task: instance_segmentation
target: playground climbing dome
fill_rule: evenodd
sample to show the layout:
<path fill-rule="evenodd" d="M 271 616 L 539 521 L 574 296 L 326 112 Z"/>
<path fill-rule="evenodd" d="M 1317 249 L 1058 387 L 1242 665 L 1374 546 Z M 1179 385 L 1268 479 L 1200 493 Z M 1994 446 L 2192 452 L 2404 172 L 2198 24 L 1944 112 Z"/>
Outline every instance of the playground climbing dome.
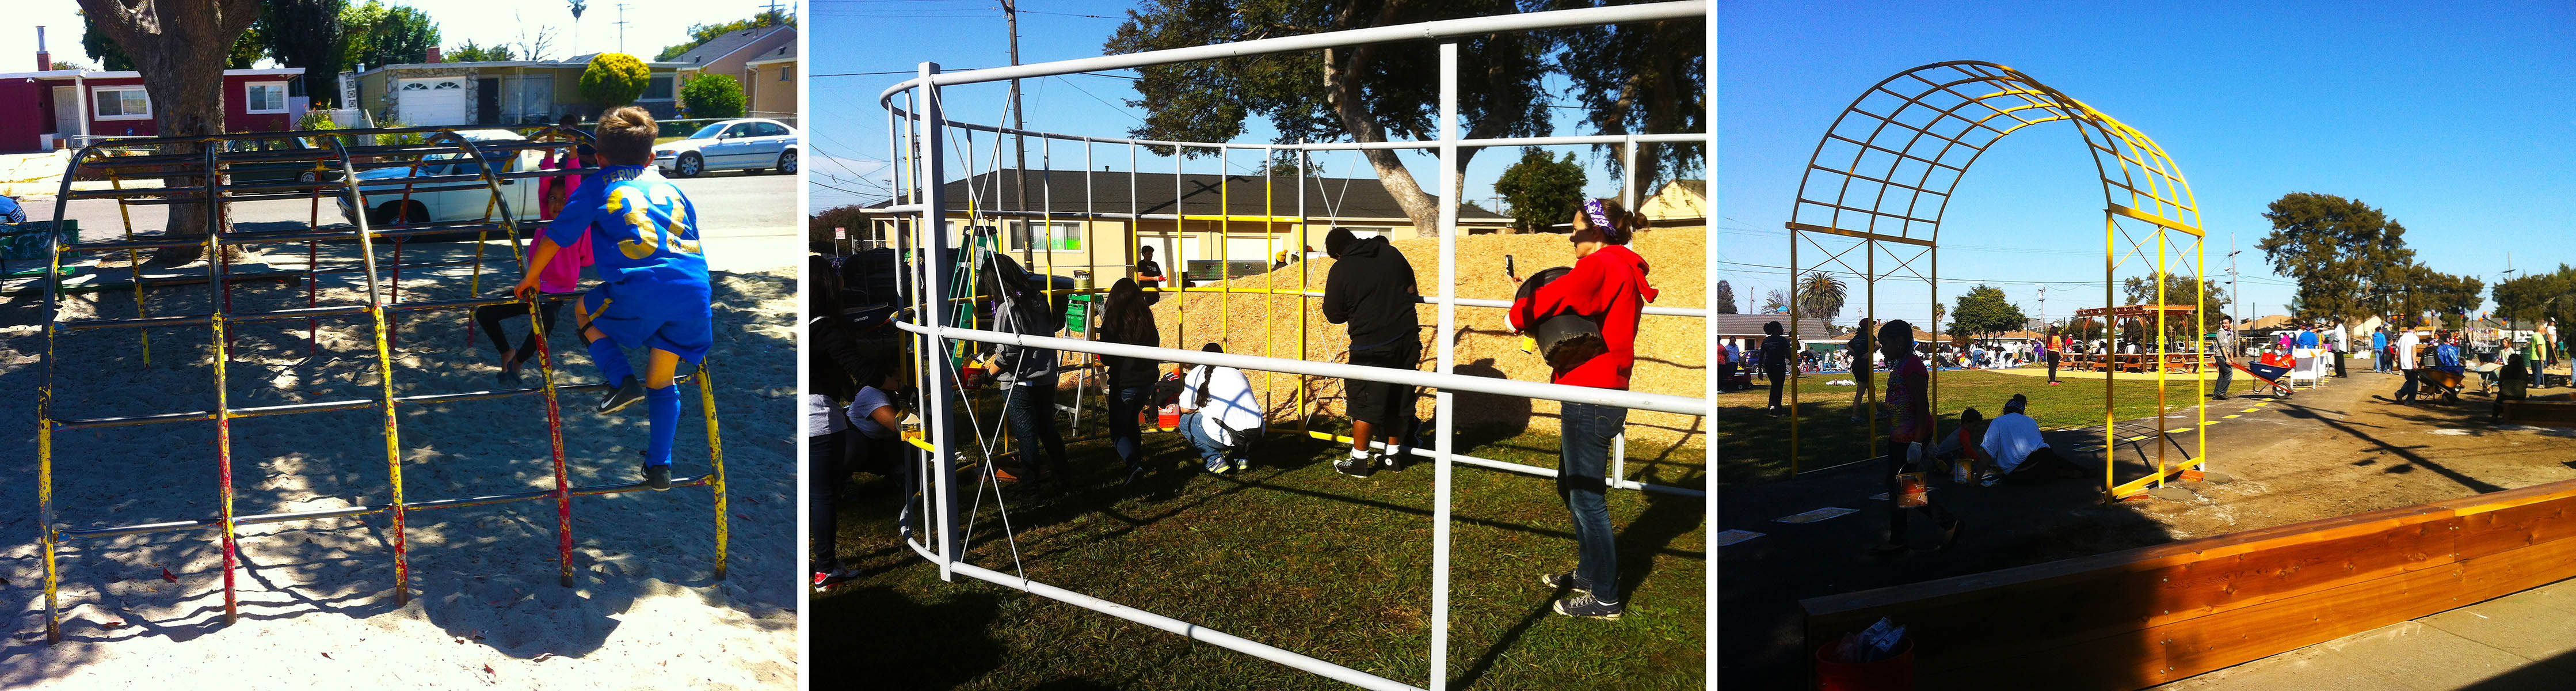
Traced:
<path fill-rule="evenodd" d="M 1458 40 L 1479 35 L 1637 22 L 1709 20 L 1703 2 L 1667 2 L 1450 20 L 960 72 L 921 62 L 917 75 L 882 92 L 894 161 L 887 173 L 894 196 L 881 211 L 893 215 L 905 299 L 900 329 L 910 334 L 913 371 L 930 432 L 913 441 L 912 470 L 930 481 L 917 510 L 930 518 L 929 532 L 904 535 L 913 551 L 938 565 L 943 581 L 964 575 L 1115 616 L 1367 689 L 1400 690 L 1418 687 L 1181 620 L 1098 598 L 965 561 L 970 524 L 961 525 L 961 484 L 975 482 L 977 510 L 989 485 L 1016 566 L 1020 557 L 990 464 L 956 465 L 971 447 L 990 455 L 994 436 L 974 406 L 960 400 L 977 392 L 961 385 L 964 350 L 979 344 L 1009 344 L 1050 350 L 1224 367 L 1300 377 L 1352 378 L 1435 389 L 1429 447 L 1406 450 L 1436 463 L 1432 507 L 1431 640 L 1427 688 L 1446 686 L 1452 469 L 1461 464 L 1554 478 L 1554 469 L 1473 458 L 1455 449 L 1453 395 L 1461 392 L 1603 405 L 1714 418 L 1713 399 L 1507 380 L 1456 374 L 1457 308 L 1505 308 L 1507 302 L 1458 297 L 1457 195 L 1440 197 L 1438 285 L 1420 300 L 1437 307 L 1433 372 L 1309 361 L 1303 315 L 1263 315 L 1266 324 L 1285 317 L 1297 324 L 1293 357 L 1182 350 L 976 329 L 969 303 L 981 300 L 975 271 L 989 251 L 976 228 L 992 219 L 1209 222 L 1230 231 L 1238 224 L 1263 229 L 1306 221 L 1305 157 L 1312 152 L 1375 149 L 1430 151 L 1439 157 L 1439 189 L 1453 189 L 1461 148 L 1617 144 L 1707 145 L 1706 133 L 1459 139 Z M 1418 141 L 1275 144 L 1162 141 L 1049 133 L 950 120 L 942 92 L 950 87 L 1084 72 L 1404 41 L 1440 41 L 1438 139 Z M 953 167 L 973 173 L 976 132 L 1038 139 L 1051 171 L 1055 144 L 1080 145 L 1083 171 L 1096 170 L 1095 147 L 1126 147 L 1131 190 L 1141 190 L 1148 175 L 1135 169 L 1140 147 L 1172 151 L 1174 197 L 1168 208 L 1146 213 L 1135 191 L 1126 210 L 1099 210 L 1094 199 L 1084 211 L 1002 208 L 969 185 L 968 200 L 948 199 Z M 1212 212 L 1185 209 L 1180 153 L 1194 150 L 1225 155 L 1250 151 L 1269 161 L 1298 156 L 1292 181 L 1299 208 L 1242 215 L 1229 200 Z M 1249 293 L 1317 298 L 1301 261 L 1296 288 L 1279 287 L 1276 270 L 1265 286 L 1161 287 L 1160 292 Z M 1700 496 L 1714 512 L 1705 491 L 1628 481 L 1615 465 L 1610 480 L 1613 487 Z M 1705 310 L 1649 307 L 1646 313 L 1700 318 L 1714 344 L 1715 326 Z M 1303 426 L 1312 411 L 1301 402 L 1299 427 L 1284 430 L 1273 420 L 1268 433 L 1337 438 Z M 967 248 L 951 247 L 949 213 L 964 211 Z M 1046 280 L 1050 292 L 1096 292 Z M 1265 260 L 1296 245 L 1277 245 L 1250 259 Z M 1286 339 L 1282 333 L 1264 336 L 1265 354 Z M 1273 165 L 1263 189 L 1284 188 Z M 1126 241 L 1131 251 L 1137 241 L 1132 223 Z M 1051 275 L 1052 266 L 1028 266 L 1028 270 Z M 1229 322 L 1236 316 L 1221 307 L 1217 318 Z M 1703 243 L 1715 267 L 1715 243 Z M 1185 313 L 1174 331 L 1190 329 Z"/>
<path fill-rule="evenodd" d="M 606 389 L 601 383 L 566 383 L 556 369 L 536 301 L 578 299 L 578 295 L 484 296 L 485 240 L 507 239 L 510 271 L 489 285 L 504 292 L 524 268 L 529 213 L 513 209 L 507 186 L 558 172 L 511 164 L 526 151 L 567 150 L 589 137 L 576 129 L 529 126 L 526 138 L 476 140 L 442 128 L 393 128 L 146 138 L 84 147 L 68 163 L 48 241 L 48 264 L 41 278 L 45 314 L 37 411 L 38 491 L 48 642 L 61 641 L 60 549 L 77 541 L 114 549 L 116 537 L 205 530 L 221 549 L 224 623 L 237 622 L 236 572 L 241 570 L 235 533 L 240 526 L 386 517 L 382 537 L 394 564 L 392 591 L 397 606 L 409 601 L 408 513 L 551 499 L 561 585 L 574 586 L 572 497 L 644 491 L 642 481 L 576 486 L 568 480 L 560 394 Z M 57 522 L 54 491 L 57 462 L 76 461 L 76 472 L 107 472 L 115 466 L 94 458 L 57 458 L 58 434 L 113 427 L 213 423 L 214 516 L 132 525 L 84 525 Z M 360 410 L 375 410 L 388 483 L 380 503 L 247 515 L 235 511 L 235 419 Z M 543 406 L 553 488 L 412 501 L 407 496 L 399 411 L 501 399 L 532 399 Z M 403 313 L 459 314 L 477 306 L 526 303 L 539 349 L 537 387 L 397 395 L 397 321 Z M 212 380 L 213 406 L 206 410 L 69 418 L 57 406 L 67 389 L 93 379 L 100 369 L 58 359 L 57 340 L 93 331 L 130 331 L 147 367 L 156 335 L 201 337 L 212 358 L 194 362 L 192 346 L 173 367 L 206 367 Z M 372 397 L 236 407 L 235 396 L 271 385 L 230 377 L 242 326 L 303 322 L 308 356 L 329 355 L 324 324 L 342 318 L 364 322 L 364 360 L 373 371 Z M 725 477 L 712 384 L 702 363 L 695 372 L 709 448 L 707 473 L 673 480 L 672 487 L 705 486 L 713 493 L 714 579 L 724 578 L 728 532 Z M 346 226 L 322 223 L 324 201 L 346 201 L 352 209 L 411 208 L 416 194 L 489 194 L 482 217 L 434 222 L 417 214 L 354 213 Z M 237 228 L 228 222 L 229 205 L 244 201 L 307 201 L 308 221 L 290 228 Z M 64 221 L 71 204 L 113 200 L 125 225 L 118 240 L 81 241 Z M 403 299 L 402 271 L 471 266 L 464 297 Z M 243 282 L 303 282 L 305 307 L 254 311 L 234 310 L 234 291 Z M 306 246 L 304 271 L 234 271 L 233 248 L 298 244 Z M 133 207 L 157 208 L 201 204 L 203 233 L 137 233 Z M 402 263 L 402 245 L 428 236 L 467 237 L 476 239 L 473 259 Z M 144 291 L 203 285 L 204 312 L 150 314 Z M 197 247 L 206 261 L 203 272 L 149 269 L 143 251 Z M 85 255 L 123 255 L 127 265 L 120 283 L 100 266 L 76 280 L 68 262 Z M 327 276 L 357 274 L 357 297 L 327 304 L 321 287 Z M 355 247 L 356 265 L 323 267 L 323 245 Z M 67 314 L 67 295 L 95 294 L 88 319 Z M 105 317 L 115 291 L 132 293 L 132 316 Z M 408 169 L 406 178 L 360 178 L 362 170 Z M 74 189 L 73 180 L 104 178 L 108 189 Z M 161 186 L 128 186 L 139 179 L 160 179 Z M 456 321 L 470 343 L 471 320 Z M 376 258 L 391 243 L 391 264 Z M 320 437 L 342 431 L 305 430 Z"/>

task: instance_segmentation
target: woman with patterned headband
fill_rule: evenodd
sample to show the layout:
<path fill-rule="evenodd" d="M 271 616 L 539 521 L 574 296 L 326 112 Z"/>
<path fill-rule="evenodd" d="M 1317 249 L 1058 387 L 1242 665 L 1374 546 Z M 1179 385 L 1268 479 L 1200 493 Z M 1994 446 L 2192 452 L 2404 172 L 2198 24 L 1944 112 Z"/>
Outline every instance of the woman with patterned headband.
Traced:
<path fill-rule="evenodd" d="M 1629 388 L 1636 333 L 1643 306 L 1659 294 L 1646 280 L 1647 262 L 1627 247 L 1635 231 L 1645 226 L 1644 218 L 1607 199 L 1590 199 L 1573 215 L 1571 240 L 1577 261 L 1571 272 L 1517 300 L 1508 315 L 1513 329 L 1526 331 L 1548 319 L 1569 313 L 1599 322 L 1604 353 L 1554 368 L 1552 383 L 1624 390 Z M 1561 406 L 1559 492 L 1569 508 L 1578 545 L 1578 567 L 1573 571 L 1542 576 L 1544 584 L 1573 594 L 1552 605 L 1557 613 L 1579 617 L 1618 619 L 1625 607 L 1618 579 L 1614 536 L 1606 505 L 1606 466 L 1610 441 L 1624 430 L 1627 409 L 1566 401 Z"/>

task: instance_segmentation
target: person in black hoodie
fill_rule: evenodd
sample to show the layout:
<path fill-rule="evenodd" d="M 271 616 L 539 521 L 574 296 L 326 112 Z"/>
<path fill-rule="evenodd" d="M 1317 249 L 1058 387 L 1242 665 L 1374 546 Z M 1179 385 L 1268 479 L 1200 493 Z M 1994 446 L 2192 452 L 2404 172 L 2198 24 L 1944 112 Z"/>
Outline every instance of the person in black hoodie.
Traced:
<path fill-rule="evenodd" d="M 1151 359 L 1109 356 L 1105 358 L 1108 365 L 1110 436 L 1116 451 L 1128 468 L 1124 484 L 1132 484 L 1144 471 L 1140 413 L 1151 408 L 1160 363 Z M 1151 347 L 1160 346 L 1160 336 L 1144 292 L 1133 278 L 1121 278 L 1112 285 L 1103 302 L 1102 321 L 1092 335 L 1099 341 Z"/>
<path fill-rule="evenodd" d="M 1412 266 L 1383 236 L 1361 239 L 1346 228 L 1335 227 L 1326 236 L 1326 252 L 1335 262 L 1328 272 L 1321 310 L 1328 322 L 1347 325 L 1351 346 L 1348 364 L 1407 369 L 1417 368 L 1421 357 L 1420 326 L 1415 307 L 1420 293 Z M 1356 477 L 1368 477 L 1380 463 L 1395 466 L 1403 434 L 1412 426 L 1416 391 L 1407 385 L 1350 379 L 1345 384 L 1347 410 L 1353 420 L 1351 458 L 1335 462 L 1335 470 Z M 1371 449 L 1371 440 L 1382 436 L 1390 449 L 1382 457 Z"/>
<path fill-rule="evenodd" d="M 1760 361 L 1766 377 L 1769 381 L 1769 403 L 1767 412 L 1775 417 L 1785 412 L 1782 402 L 1782 394 L 1787 378 L 1787 373 L 1790 357 L 1791 344 L 1781 323 L 1777 321 L 1769 321 L 1762 327 L 1766 335 L 1760 346 Z"/>

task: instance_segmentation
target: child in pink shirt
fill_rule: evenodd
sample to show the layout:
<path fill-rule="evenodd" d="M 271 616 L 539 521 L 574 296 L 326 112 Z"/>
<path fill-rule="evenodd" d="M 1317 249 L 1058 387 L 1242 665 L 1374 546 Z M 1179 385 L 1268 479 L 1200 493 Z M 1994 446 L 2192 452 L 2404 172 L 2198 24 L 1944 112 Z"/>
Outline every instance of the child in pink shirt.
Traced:
<path fill-rule="evenodd" d="M 514 302 L 481 306 L 475 309 L 473 316 L 484 330 L 503 360 L 499 381 L 505 385 L 517 385 L 523 363 L 536 354 L 535 332 L 531 331 L 515 350 L 510 348 L 500 323 L 503 319 L 529 314 L 525 303 Z M 558 252 L 551 263 L 539 272 L 540 289 L 547 294 L 575 292 L 583 268 L 593 263 L 592 246 L 586 234 L 582 239 Z M 552 219 L 581 182 L 582 174 L 540 177 L 540 206 L 545 219 Z M 594 154 L 591 145 L 581 144 L 576 155 L 558 157 L 551 149 L 542 165 L 543 169 L 580 171 Z M 541 310 L 548 334 L 554 331 L 561 300 L 541 299 Z M 537 242 L 527 242 L 529 254 L 527 261 L 534 261 Z"/>

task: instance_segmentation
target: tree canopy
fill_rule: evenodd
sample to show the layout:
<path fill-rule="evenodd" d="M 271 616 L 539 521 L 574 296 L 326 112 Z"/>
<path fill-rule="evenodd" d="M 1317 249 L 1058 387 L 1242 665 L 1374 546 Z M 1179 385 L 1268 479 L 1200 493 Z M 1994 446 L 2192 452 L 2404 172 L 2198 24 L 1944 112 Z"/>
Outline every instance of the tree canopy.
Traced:
<path fill-rule="evenodd" d="M 2565 324 L 2576 324 L 2576 268 L 2561 264 L 2554 273 L 2534 273 L 2498 283 L 2491 289 L 2495 305 L 2494 316 L 2508 321 L 2518 327 L 2527 328 L 2544 320 L 2554 318 Z"/>
<path fill-rule="evenodd" d="M 2415 317 L 2429 311 L 2439 314 L 2438 327 L 2457 328 L 2464 325 L 2468 316 L 2474 313 L 2483 300 L 2484 282 L 2475 278 L 2441 273 L 2421 263 L 2411 263 L 2391 273 L 2393 277 L 2385 283 L 2392 287 L 2396 313 L 2408 315 L 2404 323 L 2415 326 Z"/>
<path fill-rule="evenodd" d="M 475 41 L 469 39 L 463 45 L 447 49 L 444 53 L 443 60 L 457 62 L 507 61 L 513 60 L 513 52 L 509 44 L 499 44 L 488 47 L 479 46 Z"/>
<path fill-rule="evenodd" d="M 730 75 L 716 74 L 700 74 L 687 82 L 679 94 L 682 105 L 687 109 L 690 117 L 699 118 L 733 118 L 743 116 L 746 105 L 746 97 L 738 81 Z"/>
<path fill-rule="evenodd" d="M 2274 230 L 2256 244 L 2276 273 L 2292 279 L 2299 285 L 2292 301 L 2297 319 L 2345 318 L 2373 311 L 2372 297 L 2386 299 L 2389 280 L 2404 278 L 2390 271 L 2413 265 L 2414 251 L 2405 247 L 2404 227 L 2377 209 L 2355 200 L 2327 194 L 2292 192 L 2269 204 L 2264 215 Z"/>
<path fill-rule="evenodd" d="M 1979 283 L 1956 299 L 1956 308 L 1949 310 L 1950 326 L 1946 331 L 1953 337 L 1965 339 L 1981 334 L 1993 334 L 2019 329 L 2027 322 L 2027 318 L 2019 307 L 2011 303 L 2005 294 L 1998 288 Z"/>
<path fill-rule="evenodd" d="M 1799 281 L 1797 316 L 1820 320 L 1830 325 L 1833 318 L 1839 315 L 1846 302 L 1847 286 L 1844 282 L 1822 271 L 1812 271 Z"/>
<path fill-rule="evenodd" d="M 1386 141 L 1392 136 L 1426 140 L 1437 136 L 1438 45 L 1428 42 L 1405 42 L 1139 67 L 1138 98 L 1126 103 L 1148 111 L 1144 123 L 1130 132 L 1141 138 L 1187 141 L 1228 141 L 1243 133 L 1245 121 L 1256 114 L 1269 119 L 1281 142 Z M 1333 2 L 1325 0 L 1148 0 L 1130 13 L 1103 48 L 1106 53 L 1121 54 L 1274 37 L 1544 9 L 1551 4 L 1534 0 L 1424 0 L 1413 2 Z M 1536 135 L 1546 130 L 1551 96 L 1540 80 L 1553 69 L 1547 58 L 1554 40 L 1543 34 L 1511 33 L 1460 38 L 1459 109 L 1464 138 Z M 1417 228 L 1436 229 L 1437 204 L 1393 151 L 1369 150 L 1361 153 Z M 1460 149 L 1456 163 L 1463 168 L 1479 149 Z M 1206 149 L 1182 151 L 1187 156 L 1213 155 Z"/>
<path fill-rule="evenodd" d="M 1494 184 L 1496 193 L 1503 197 L 1515 219 L 1515 226 L 1524 231 L 1540 231 L 1553 224 L 1566 222 L 1582 202 L 1586 176 L 1581 166 L 1574 162 L 1573 154 L 1569 152 L 1558 158 L 1539 148 L 1527 148 L 1519 161 L 1504 171 Z"/>
<path fill-rule="evenodd" d="M 1775 289 L 1767 292 L 1764 297 L 1760 312 L 1765 313 L 1781 313 L 1786 311 L 1788 302 L 1785 291 Z"/>
<path fill-rule="evenodd" d="M 665 47 L 655 56 L 654 61 L 658 62 L 671 60 L 694 49 L 710 40 L 728 33 L 745 29 L 774 26 L 797 26 L 795 17 L 780 10 L 769 10 L 754 14 L 751 18 L 720 23 L 692 25 L 689 29 L 690 41 Z M 581 7 L 576 3 L 574 13 L 578 16 Z"/>
<path fill-rule="evenodd" d="M 99 61 L 101 71 L 133 71 L 138 69 L 136 62 L 130 58 L 117 41 L 105 33 L 83 10 L 84 30 L 81 44 L 85 51 Z M 268 49 L 256 25 L 251 29 L 242 31 L 223 55 L 223 69 L 249 69 Z"/>
<path fill-rule="evenodd" d="M 650 70 L 634 56 L 621 53 L 602 53 L 592 59 L 579 78 L 579 88 L 584 97 L 601 108 L 611 108 L 631 104 L 650 83 Z"/>
<path fill-rule="evenodd" d="M 1731 283 L 1725 280 L 1720 280 L 1715 287 L 1717 298 L 1717 314 L 1739 314 L 1736 297 Z"/>
<path fill-rule="evenodd" d="M 379 0 L 368 0 L 362 4 L 347 5 L 341 11 L 340 22 L 347 37 L 345 64 L 374 67 L 393 64 L 426 63 L 428 51 L 440 43 L 439 27 L 426 14 L 408 6 L 385 7 Z"/>
<path fill-rule="evenodd" d="M 338 90 L 328 86 L 347 65 L 349 39 L 344 31 L 343 14 L 346 8 L 346 0 L 263 0 L 264 11 L 246 36 L 255 36 L 263 45 L 264 54 L 284 66 L 305 69 L 306 94 L 317 109 L 337 104 Z"/>
<path fill-rule="evenodd" d="M 1555 53 L 1554 67 L 1574 85 L 1571 101 L 1585 107 L 1584 121 L 1602 134 L 1695 132 L 1705 129 L 1705 22 L 1670 21 L 1581 27 L 1557 32 L 1561 49 Z M 1612 153 L 1608 161 L 1611 174 L 1625 176 L 1625 182 L 1640 200 L 1664 180 L 1700 169 L 1705 148 L 1699 144 L 1639 144 L 1637 171 L 1624 171 L 1618 145 L 1604 145 Z M 1566 0 L 1555 5 L 1577 7 L 1624 4 L 1621 0 Z"/>

